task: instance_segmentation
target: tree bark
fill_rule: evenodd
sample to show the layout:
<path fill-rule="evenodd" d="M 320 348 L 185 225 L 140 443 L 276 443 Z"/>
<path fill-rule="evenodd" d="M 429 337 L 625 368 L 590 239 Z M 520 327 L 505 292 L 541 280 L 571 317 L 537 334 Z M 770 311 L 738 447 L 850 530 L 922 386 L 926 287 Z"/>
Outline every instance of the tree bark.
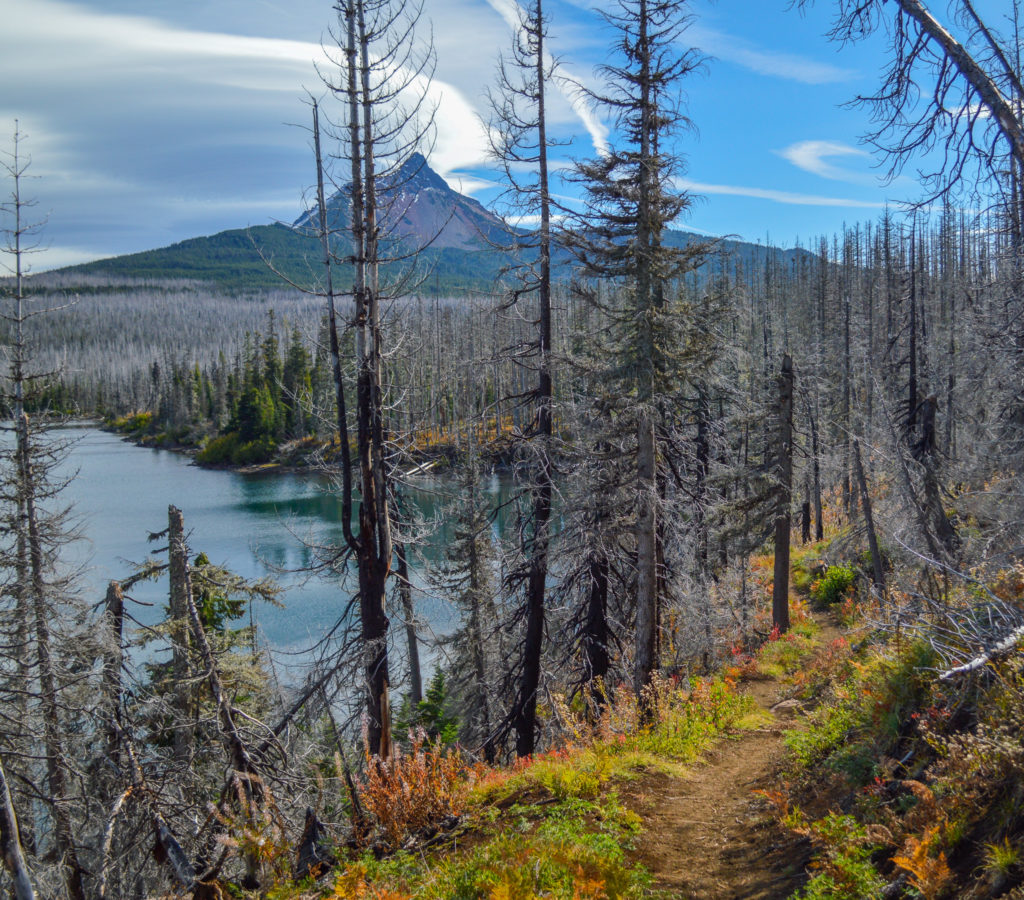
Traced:
<path fill-rule="evenodd" d="M 538 238 L 539 272 L 536 284 L 538 295 L 537 336 L 538 360 L 538 379 L 535 394 L 535 440 L 538 452 L 538 463 L 533 474 L 534 489 L 526 596 L 526 623 L 520 682 L 513 718 L 517 756 L 526 756 L 533 753 L 535 745 L 537 692 L 539 687 L 543 646 L 546 584 L 548 569 L 549 534 L 553 490 L 550 455 L 551 451 L 553 382 L 552 372 L 551 259 L 550 204 L 546 127 L 545 89 L 547 77 L 544 42 L 546 25 L 541 0 L 535 0 L 535 19 L 529 23 L 528 36 L 534 41 L 537 150 L 537 197 L 540 219 Z"/>
<path fill-rule="evenodd" d="M 0 758 L 0 855 L 13 881 L 13 895 L 16 900 L 35 900 L 35 894 L 29 875 L 21 844 L 17 818 L 12 801 L 2 760 Z"/>
<path fill-rule="evenodd" d="M 794 375 L 791 357 L 787 354 L 783 358 L 781 371 L 778 380 L 778 404 L 779 412 L 776 451 L 776 471 L 778 495 L 775 522 L 775 550 L 773 596 L 773 625 L 782 634 L 790 628 L 789 609 L 789 575 L 792 489 L 792 430 Z"/>
<path fill-rule="evenodd" d="M 859 441 L 854 440 L 853 444 L 855 471 L 861 496 L 872 564 L 872 580 L 880 603 L 884 603 L 885 593 L 885 587 L 884 566 L 878 543 L 873 519 L 872 506 L 862 462 Z"/>
<path fill-rule="evenodd" d="M 415 613 L 408 567 L 406 544 L 398 541 L 396 548 L 397 572 L 398 588 L 404 617 L 408 652 L 408 661 L 410 676 L 410 701 L 415 708 L 423 699 L 422 679 L 418 641 L 415 623 Z"/>
<path fill-rule="evenodd" d="M 360 100 L 362 109 L 362 181 L 364 196 L 363 229 L 365 274 L 363 304 L 357 310 L 357 341 L 363 343 L 358 362 L 357 385 L 357 446 L 361 475 L 360 531 L 357 552 L 362 630 L 367 687 L 368 739 L 371 753 L 386 761 L 391 755 L 390 679 L 387 641 L 386 586 L 392 559 L 392 543 L 387 498 L 382 379 L 383 354 L 379 299 L 377 202 L 374 150 L 374 107 L 370 83 L 369 36 L 366 25 L 364 0 L 355 0 L 357 38 L 359 49 Z"/>
<path fill-rule="evenodd" d="M 655 474 L 655 457 L 656 447 L 654 425 L 649 412 L 645 409 L 638 424 L 637 491 L 638 514 L 637 523 L 637 583 L 634 691 L 641 699 L 657 665 L 655 650 L 657 641 L 657 508 Z"/>
<path fill-rule="evenodd" d="M 82 870 L 78 860 L 71 821 L 66 808 L 69 765 L 61 738 L 58 693 L 52 654 L 50 627 L 51 608 L 47 602 L 47 589 L 43 573 L 44 567 L 43 543 L 35 500 L 36 483 L 29 443 L 29 418 L 23 411 L 18 422 L 17 454 L 30 567 L 32 611 L 34 620 L 36 652 L 43 721 L 43 736 L 49 800 L 55 824 L 56 849 L 63 870 L 66 889 L 71 900 L 85 900 Z"/>
<path fill-rule="evenodd" d="M 124 599 L 120 584 L 116 581 L 111 581 L 108 586 L 104 606 L 104 624 L 108 631 L 107 639 L 108 643 L 105 649 L 102 676 L 102 696 L 106 708 L 105 713 L 108 718 L 106 725 L 106 752 L 116 768 L 120 768 L 120 753 L 118 731 L 115 722 L 120 709 L 122 688 L 121 675 L 123 664 L 123 635 Z"/>
<path fill-rule="evenodd" d="M 191 591 L 187 548 L 185 540 L 183 515 L 175 506 L 169 506 L 168 513 L 169 600 L 172 655 L 173 701 L 176 717 L 173 727 L 173 757 L 180 764 L 187 764 L 193 750 L 195 709 L 194 704 L 195 690 L 191 683 L 191 651 L 192 637 L 190 633 L 188 602 Z"/>
<path fill-rule="evenodd" d="M 609 631 L 607 619 L 607 609 L 609 578 L 609 563 L 606 554 L 600 550 L 591 551 L 588 565 L 589 585 L 588 601 L 583 640 L 588 689 L 587 696 L 592 712 L 596 713 L 607 701 L 608 694 L 606 681 L 609 669 Z"/>
<path fill-rule="evenodd" d="M 815 541 L 822 541 L 824 537 L 823 511 L 820 466 L 818 431 L 816 418 L 812 415 L 810 419 L 812 443 L 813 502 L 814 508 L 814 535 Z"/>

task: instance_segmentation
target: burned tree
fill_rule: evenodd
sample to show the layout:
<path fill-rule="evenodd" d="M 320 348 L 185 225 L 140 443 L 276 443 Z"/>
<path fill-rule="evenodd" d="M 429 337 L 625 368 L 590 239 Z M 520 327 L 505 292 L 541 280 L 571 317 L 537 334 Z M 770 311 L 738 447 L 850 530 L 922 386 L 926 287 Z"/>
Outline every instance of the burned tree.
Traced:
<path fill-rule="evenodd" d="M 70 599 L 67 580 L 57 573 L 56 559 L 67 538 L 58 501 L 63 482 L 53 471 L 62 459 L 65 446 L 47 435 L 47 411 L 43 394 L 48 375 L 31 370 L 28 323 L 43 310 L 31 308 L 26 290 L 27 256 L 37 247 L 38 226 L 25 218 L 33 203 L 21 194 L 29 163 L 20 150 L 22 136 L 16 127 L 12 151 L 2 166 L 11 181 L 10 199 L 2 206 L 13 222 L 5 231 L 8 252 L 13 261 L 13 290 L 2 316 L 10 328 L 9 365 L 3 398 L 13 421 L 6 427 L 14 433 L 3 490 L 13 541 L 13 558 L 7 560 L 14 579 L 8 590 L 14 601 L 15 628 L 5 643 L 13 653 L 17 676 L 23 680 L 13 694 L 25 717 L 18 724 L 20 749 L 28 758 L 38 752 L 42 759 L 43 778 L 29 768 L 19 774 L 28 782 L 33 803 L 42 799 L 48 812 L 39 819 L 38 841 L 52 844 L 53 869 L 71 900 L 84 900 L 86 872 L 79 859 L 79 836 L 70 810 L 76 795 L 73 757 L 67 746 L 65 698 L 73 683 L 67 669 L 82 662 L 72 660 L 76 649 L 65 615 Z M 38 751 L 29 747 L 36 740 Z"/>
<path fill-rule="evenodd" d="M 521 466 L 533 497 L 528 521 L 523 529 L 526 565 L 524 607 L 524 635 L 517 691 L 510 722 L 516 733 L 516 751 L 519 756 L 531 755 L 535 749 L 537 696 L 540 680 L 553 491 L 552 464 L 553 378 L 551 286 L 552 210 L 548 165 L 549 142 L 546 118 L 546 94 L 556 66 L 545 49 L 547 26 L 542 0 L 536 0 L 520 12 L 510 57 L 499 63 L 498 90 L 490 95 L 492 152 L 505 170 L 517 212 L 540 217 L 536 231 L 516 240 L 518 282 L 503 308 L 526 318 L 536 331 L 518 355 L 517 362 L 535 373 L 536 385 L 525 399 L 531 406 L 532 421 L 526 430 Z M 525 313 L 523 306 L 535 297 L 535 311 Z"/>
<path fill-rule="evenodd" d="M 346 262 L 352 266 L 353 316 L 347 327 L 353 332 L 355 357 L 355 453 L 353 458 L 348 437 L 347 408 L 333 280 L 327 282 L 328 321 L 341 453 L 344 551 L 356 561 L 368 740 L 371 753 L 387 759 L 391 746 L 390 673 L 387 643 L 389 623 L 385 605 L 394 548 L 390 510 L 391 452 L 385 392 L 386 330 L 382 305 L 387 298 L 380 270 L 386 258 L 382 243 L 386 225 L 380 212 L 387 207 L 387 191 L 411 157 L 430 120 L 427 97 L 432 64 L 431 49 L 419 49 L 413 38 L 420 8 L 383 0 L 346 0 L 338 4 L 338 78 L 323 76 L 328 88 L 340 99 L 344 124 L 337 134 L 350 167 L 346 223 L 329 221 L 324 197 L 319 122 L 315 124 L 318 177 L 318 218 L 328 279 L 336 257 L 330 241 L 331 232 L 342 226 L 348 231 Z"/>
<path fill-rule="evenodd" d="M 776 506 L 774 528 L 774 542 L 775 552 L 772 613 L 773 626 L 781 633 L 788 631 L 790 626 L 789 607 L 790 551 L 792 494 L 794 374 L 792 360 L 788 354 L 783 357 L 778 379 L 777 418 L 774 475 L 776 479 Z"/>

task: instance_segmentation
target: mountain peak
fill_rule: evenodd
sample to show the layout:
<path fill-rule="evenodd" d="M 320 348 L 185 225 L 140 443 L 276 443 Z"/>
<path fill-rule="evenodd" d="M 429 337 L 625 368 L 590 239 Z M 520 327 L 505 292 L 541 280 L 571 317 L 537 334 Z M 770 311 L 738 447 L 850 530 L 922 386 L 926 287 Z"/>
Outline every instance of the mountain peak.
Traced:
<path fill-rule="evenodd" d="M 444 179 L 430 167 L 425 157 L 420 152 L 415 152 L 406 159 L 392 177 L 385 180 L 393 182 L 399 187 L 407 189 L 435 189 L 446 191 L 452 190 Z"/>
<path fill-rule="evenodd" d="M 378 180 L 379 209 L 384 231 L 405 243 L 427 245 L 437 248 L 478 249 L 506 242 L 508 231 L 503 221 L 477 201 L 452 189 L 419 152 L 414 152 L 394 171 Z M 341 229 L 348 222 L 351 191 L 351 183 L 347 183 L 326 202 L 331 228 Z M 316 213 L 310 209 L 296 220 L 294 227 L 302 229 L 316 226 Z"/>

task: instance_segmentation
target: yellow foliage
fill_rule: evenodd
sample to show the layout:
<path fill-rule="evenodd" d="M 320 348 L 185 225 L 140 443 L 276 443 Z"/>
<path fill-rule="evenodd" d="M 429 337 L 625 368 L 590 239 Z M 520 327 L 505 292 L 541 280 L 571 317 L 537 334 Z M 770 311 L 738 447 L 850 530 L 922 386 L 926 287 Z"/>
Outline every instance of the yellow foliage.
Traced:
<path fill-rule="evenodd" d="M 332 891 L 326 900 L 409 900 L 413 896 L 407 892 L 397 891 L 385 886 L 368 885 L 366 878 L 366 867 L 361 864 L 354 864 L 344 869 L 337 878 Z"/>
<path fill-rule="evenodd" d="M 921 839 L 912 835 L 907 838 L 902 852 L 893 857 L 893 864 L 909 873 L 912 887 L 920 893 L 925 900 L 935 900 L 940 897 L 953 878 L 944 853 L 940 851 L 936 857 L 932 855 L 932 845 L 938 843 L 939 827 L 934 825 L 926 831 Z"/>

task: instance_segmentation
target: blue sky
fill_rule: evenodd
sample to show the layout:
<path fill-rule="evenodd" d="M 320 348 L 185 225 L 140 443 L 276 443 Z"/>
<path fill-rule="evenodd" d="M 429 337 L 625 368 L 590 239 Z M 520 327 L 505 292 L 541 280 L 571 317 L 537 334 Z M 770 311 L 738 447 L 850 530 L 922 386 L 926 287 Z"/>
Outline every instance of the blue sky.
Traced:
<path fill-rule="evenodd" d="M 314 67 L 334 14 L 328 0 L 0 0 L 0 147 L 7 148 L 17 118 L 33 162 L 27 192 L 39 199 L 35 212 L 47 218 L 43 252 L 32 260 L 36 269 L 157 247 L 230 228 L 296 218 L 313 175 L 305 91 L 322 92 Z M 875 87 L 883 54 L 879 40 L 841 49 L 824 38 L 832 10 L 825 0 L 804 15 L 788 9 L 788 0 L 694 0 L 688 41 L 711 57 L 706 73 L 690 78 L 684 87 L 697 134 L 684 136 L 679 149 L 688 157 L 687 187 L 700 196 L 683 227 L 790 246 L 879 215 L 885 205 L 915 196 L 917 186 L 909 176 L 884 185 L 870 153 L 857 140 L 866 127 L 864 113 L 840 104 Z M 478 114 L 486 111 L 482 89 L 492 82 L 496 57 L 510 43 L 509 0 L 424 0 L 437 51 L 438 138 L 430 162 L 451 182 L 487 202 L 494 194 Z M 596 65 L 606 58 L 610 37 L 588 0 L 548 0 L 551 48 L 572 75 L 589 82 Z M 600 127 L 564 98 L 555 98 L 551 118 L 557 134 L 574 142 L 558 154 L 590 156 Z"/>

